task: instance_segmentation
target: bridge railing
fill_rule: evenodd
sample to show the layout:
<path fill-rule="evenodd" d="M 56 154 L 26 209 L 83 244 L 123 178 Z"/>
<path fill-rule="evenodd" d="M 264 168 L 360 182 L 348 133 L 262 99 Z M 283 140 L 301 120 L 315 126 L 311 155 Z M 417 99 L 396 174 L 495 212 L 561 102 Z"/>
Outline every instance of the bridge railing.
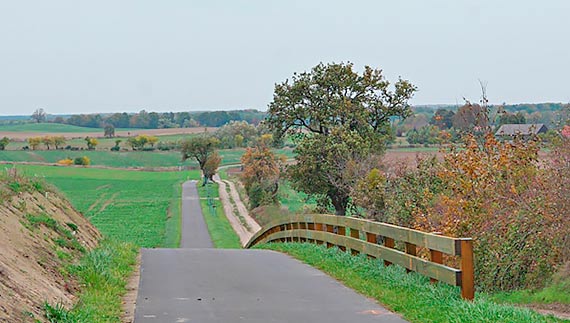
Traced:
<path fill-rule="evenodd" d="M 344 251 L 348 250 L 355 254 L 362 253 L 375 258 L 382 259 L 386 265 L 395 264 L 405 267 L 409 271 L 414 271 L 431 278 L 432 282 L 441 281 L 451 285 L 460 286 L 462 298 L 472 300 L 474 297 L 474 282 L 473 247 L 471 238 L 454 238 L 378 222 L 341 216 L 314 214 L 305 215 L 301 214 L 282 217 L 274 220 L 265 226 L 252 237 L 246 245 L 246 249 L 260 243 L 293 241 L 326 244 L 330 247 L 337 246 Z M 443 264 L 443 254 L 459 257 L 459 268 L 450 267 Z M 428 259 L 418 256 L 418 248 L 429 251 Z M 404 252 L 395 248 L 397 240 L 403 246 Z"/>

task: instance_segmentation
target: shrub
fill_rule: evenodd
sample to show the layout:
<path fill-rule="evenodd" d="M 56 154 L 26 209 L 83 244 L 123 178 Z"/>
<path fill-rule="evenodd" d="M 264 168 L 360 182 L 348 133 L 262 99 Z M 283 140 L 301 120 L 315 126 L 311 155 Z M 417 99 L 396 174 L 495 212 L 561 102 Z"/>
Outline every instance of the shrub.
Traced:
<path fill-rule="evenodd" d="M 57 164 L 62 165 L 68 166 L 74 164 L 74 160 L 71 159 L 71 158 L 68 158 L 60 160 L 57 162 Z"/>
<path fill-rule="evenodd" d="M 74 160 L 74 164 L 77 165 L 81 165 L 86 166 L 91 164 L 90 159 L 86 156 L 82 156 L 84 157 L 76 157 Z"/>
<path fill-rule="evenodd" d="M 403 193 L 399 200 L 404 203 L 401 208 L 409 212 L 410 226 L 429 232 L 438 231 L 451 236 L 464 236 L 474 238 L 475 265 L 478 287 L 488 291 L 543 287 L 550 279 L 554 271 L 568 256 L 570 229 L 570 221 L 565 219 L 564 206 L 567 193 L 558 194 L 560 183 L 567 178 L 561 170 L 552 180 L 553 168 L 538 161 L 539 142 L 533 140 L 508 142 L 498 142 L 491 132 L 482 137 L 467 135 L 463 146 L 454 148 L 444 155 L 444 162 L 425 165 L 415 171 L 416 176 L 398 180 L 405 185 L 398 190 Z M 401 205 L 393 202 L 387 202 L 390 207 Z"/>

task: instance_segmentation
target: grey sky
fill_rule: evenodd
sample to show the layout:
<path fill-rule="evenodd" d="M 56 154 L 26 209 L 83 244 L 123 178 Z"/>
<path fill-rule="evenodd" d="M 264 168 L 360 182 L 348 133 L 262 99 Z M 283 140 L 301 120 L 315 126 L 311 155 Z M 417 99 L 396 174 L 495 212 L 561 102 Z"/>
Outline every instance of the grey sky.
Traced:
<path fill-rule="evenodd" d="M 480 95 L 478 79 L 488 81 L 488 96 L 492 102 L 518 102 L 569 101 L 570 50 L 568 17 L 570 13 L 570 0 L 498 0 L 330 1 L 237 0 L 217 1 L 119 1 L 58 1 L 0 0 L 0 114 L 29 114 L 40 106 L 50 113 L 83 113 L 150 110 L 165 111 L 252 108 L 265 109 L 272 98 L 274 84 L 321 62 L 352 61 L 359 69 L 364 65 L 382 68 L 389 80 L 401 75 L 419 87 L 413 104 L 462 103 L 462 96 L 476 101 Z"/>

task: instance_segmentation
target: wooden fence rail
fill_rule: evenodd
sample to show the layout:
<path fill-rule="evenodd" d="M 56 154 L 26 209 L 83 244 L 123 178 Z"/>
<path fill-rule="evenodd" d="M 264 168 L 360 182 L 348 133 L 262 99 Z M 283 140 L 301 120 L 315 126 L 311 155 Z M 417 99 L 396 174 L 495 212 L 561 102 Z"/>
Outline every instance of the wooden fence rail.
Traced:
<path fill-rule="evenodd" d="M 372 221 L 340 216 L 316 214 L 292 215 L 276 219 L 271 222 L 256 233 L 246 245 L 246 249 L 260 243 L 280 241 L 289 241 L 310 242 L 322 244 L 326 243 L 328 247 L 337 246 L 344 251 L 348 250 L 354 254 L 362 253 L 383 260 L 386 265 L 395 264 L 405 267 L 409 271 L 414 271 L 431 278 L 432 281 L 440 281 L 453 285 L 461 287 L 461 294 L 464 299 L 472 300 L 474 296 L 474 275 L 472 238 L 454 238 Z M 449 267 L 443 264 L 443 254 L 460 257 L 460 269 Z M 420 246 L 429 250 L 430 260 L 418 257 L 416 252 Z M 404 242 L 405 252 L 394 248 L 396 241 Z"/>

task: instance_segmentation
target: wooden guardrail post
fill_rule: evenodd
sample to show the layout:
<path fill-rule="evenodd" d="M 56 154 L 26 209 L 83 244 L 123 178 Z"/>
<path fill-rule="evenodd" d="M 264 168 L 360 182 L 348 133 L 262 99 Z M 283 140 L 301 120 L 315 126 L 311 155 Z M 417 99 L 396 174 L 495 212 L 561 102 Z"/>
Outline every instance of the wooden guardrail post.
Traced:
<path fill-rule="evenodd" d="M 323 224 L 321 223 L 314 223 L 315 231 L 323 231 Z M 324 242 L 320 240 L 316 240 L 316 243 L 319 244 L 323 244 Z"/>
<path fill-rule="evenodd" d="M 351 237 L 356 239 L 360 239 L 360 234 L 359 230 L 352 228 L 350 228 L 350 235 Z M 351 254 L 354 255 L 358 255 L 359 253 L 359 251 L 355 249 L 351 249 Z"/>
<path fill-rule="evenodd" d="M 405 252 L 410 255 L 415 256 L 417 255 L 417 246 L 414 244 L 406 242 L 405 245 Z M 413 270 L 407 269 L 406 268 L 406 272 L 410 272 Z"/>
<path fill-rule="evenodd" d="M 461 263 L 460 267 L 461 271 L 461 292 L 462 298 L 469 300 L 474 300 L 474 273 L 473 250 L 473 241 L 469 239 L 470 240 L 461 240 Z"/>
<path fill-rule="evenodd" d="M 377 244 L 377 235 L 373 233 L 366 232 L 366 241 L 370 243 Z M 369 258 L 377 258 L 371 255 L 368 255 Z"/>
<path fill-rule="evenodd" d="M 326 231 L 330 233 L 334 233 L 334 226 L 329 224 L 327 224 L 326 227 Z M 327 248 L 330 248 L 334 246 L 335 245 L 327 241 L 326 246 L 327 244 Z"/>
<path fill-rule="evenodd" d="M 442 264 L 443 264 L 443 253 L 440 251 L 432 249 L 430 249 L 430 261 L 435 263 Z M 430 282 L 432 283 L 436 283 L 438 279 L 430 278 Z M 437 235 L 441 235 L 441 232 L 433 232 L 433 234 Z"/>
<path fill-rule="evenodd" d="M 338 226 L 337 229 L 337 234 L 341 236 L 346 236 L 346 228 L 343 226 Z M 345 251 L 346 251 L 346 247 L 344 246 L 338 246 L 340 250 Z"/>
<path fill-rule="evenodd" d="M 395 246 L 395 242 L 393 238 L 385 237 L 384 238 L 384 245 L 385 247 L 393 249 Z M 392 264 L 390 261 L 384 260 L 384 265 L 387 266 L 391 265 Z"/>

